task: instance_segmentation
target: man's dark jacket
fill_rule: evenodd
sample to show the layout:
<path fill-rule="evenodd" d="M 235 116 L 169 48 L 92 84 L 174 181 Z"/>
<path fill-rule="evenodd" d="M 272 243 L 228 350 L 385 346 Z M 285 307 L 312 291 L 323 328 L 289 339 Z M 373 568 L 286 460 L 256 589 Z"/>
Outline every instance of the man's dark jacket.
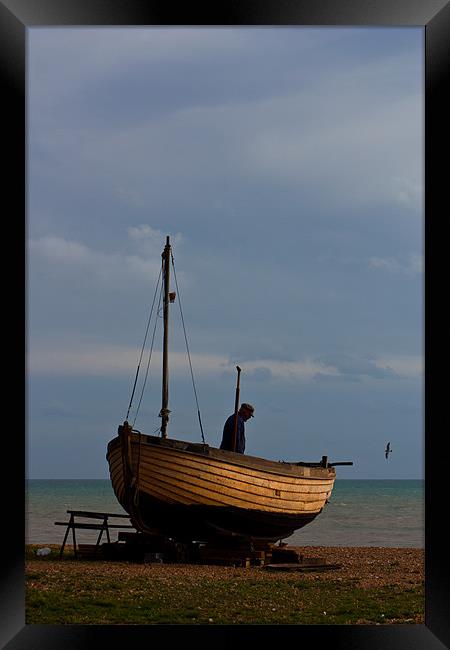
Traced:
<path fill-rule="evenodd" d="M 235 414 L 231 414 L 228 418 L 225 423 L 223 430 L 223 435 L 220 449 L 233 451 L 232 444 L 233 432 L 234 428 Z M 243 454 L 245 450 L 245 428 L 244 421 L 238 414 L 238 423 L 236 435 L 236 447 L 235 452 Z"/>

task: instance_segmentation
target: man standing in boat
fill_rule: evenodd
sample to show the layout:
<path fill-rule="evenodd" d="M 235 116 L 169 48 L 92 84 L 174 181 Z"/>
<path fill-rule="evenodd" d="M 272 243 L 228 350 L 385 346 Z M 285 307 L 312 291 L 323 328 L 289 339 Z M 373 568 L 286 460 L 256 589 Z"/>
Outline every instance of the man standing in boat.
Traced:
<path fill-rule="evenodd" d="M 233 441 L 236 416 L 235 412 L 229 416 L 225 423 L 223 430 L 223 435 L 220 449 L 232 451 L 243 454 L 245 450 L 245 427 L 244 423 L 249 419 L 254 416 L 254 407 L 250 404 L 246 403 L 242 403 L 237 415 L 236 441 L 235 448 L 233 448 Z"/>

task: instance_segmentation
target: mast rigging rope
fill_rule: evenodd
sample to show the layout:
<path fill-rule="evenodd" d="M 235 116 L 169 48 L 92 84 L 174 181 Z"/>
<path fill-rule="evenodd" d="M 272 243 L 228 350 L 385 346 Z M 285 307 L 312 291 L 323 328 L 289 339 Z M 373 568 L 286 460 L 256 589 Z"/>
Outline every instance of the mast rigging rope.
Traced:
<path fill-rule="evenodd" d="M 197 407 L 197 411 L 203 444 L 206 444 L 202 424 L 198 400 L 195 384 L 192 366 L 188 343 L 182 308 L 180 294 L 176 274 L 174 262 L 173 254 L 171 254 L 171 258 L 175 282 L 176 287 L 178 296 L 178 300 L 185 341 L 189 363 L 193 389 Z"/>
<path fill-rule="evenodd" d="M 138 415 L 143 396 L 148 376 L 150 363 L 151 361 L 155 336 L 158 320 L 156 315 L 152 338 L 147 365 L 146 372 L 144 380 L 138 405 L 136 411 L 135 417 L 133 422 L 133 426 L 136 421 L 137 415 Z M 162 284 L 161 286 L 158 307 L 158 312 L 160 306 L 162 297 L 163 289 Z"/>
<path fill-rule="evenodd" d="M 161 267 L 156 286 L 152 304 L 147 324 L 146 330 L 137 368 L 134 383 L 130 400 L 125 420 L 128 421 L 128 419 L 132 404 L 137 383 L 140 370 L 140 367 L 145 347 L 149 328 L 152 316 L 158 288 L 162 273 L 162 264 Z M 150 355 L 149 361 L 147 367 L 147 374 L 148 372 L 148 368 L 151 356 L 151 350 Z M 134 420 L 136 420 L 137 412 Z M 142 392 L 141 394 L 141 400 L 142 398 Z M 154 340 L 154 333 L 153 338 Z M 153 340 L 152 345 L 153 347 Z"/>
<path fill-rule="evenodd" d="M 203 444 L 206 444 L 204 434 L 200 412 L 198 397 L 194 377 L 186 330 L 179 289 L 176 274 L 173 254 L 171 254 L 172 265 L 180 310 L 181 319 L 186 347 L 190 370 L 199 423 Z M 154 308 L 159 285 L 161 280 L 163 268 L 162 263 L 160 270 L 150 311 L 135 377 L 133 388 L 125 420 L 127 421 L 130 413 L 136 389 L 142 361 Z M 134 427 L 140 408 L 148 376 L 158 320 L 158 316 L 160 316 L 161 304 L 163 289 L 163 283 L 161 282 L 159 297 L 149 354 L 144 380 L 132 427 Z"/>

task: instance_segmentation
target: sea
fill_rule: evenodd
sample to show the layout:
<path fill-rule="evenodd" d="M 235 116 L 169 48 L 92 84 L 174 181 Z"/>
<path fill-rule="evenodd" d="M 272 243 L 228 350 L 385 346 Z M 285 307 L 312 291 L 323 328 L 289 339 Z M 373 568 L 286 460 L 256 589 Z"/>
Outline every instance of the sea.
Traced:
<path fill-rule="evenodd" d="M 335 482 L 332 494 L 322 513 L 312 522 L 282 541 L 299 546 L 388 547 L 424 548 L 424 501 L 425 485 L 423 480 L 360 480 L 342 479 Z M 80 510 L 126 514 L 116 499 L 109 479 L 74 480 L 49 480 L 27 479 L 26 484 L 25 502 L 26 508 L 26 544 L 62 544 L 66 527 L 54 525 L 56 521 L 68 521 L 67 510 Z M 99 531 L 77 531 L 77 543 L 95 543 Z M 111 540 L 117 539 L 113 532 Z"/>

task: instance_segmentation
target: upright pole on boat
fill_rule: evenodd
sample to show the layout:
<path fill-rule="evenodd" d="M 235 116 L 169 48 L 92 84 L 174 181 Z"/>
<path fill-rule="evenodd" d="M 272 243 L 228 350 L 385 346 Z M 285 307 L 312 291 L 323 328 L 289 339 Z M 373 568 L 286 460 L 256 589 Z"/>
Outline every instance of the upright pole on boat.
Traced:
<path fill-rule="evenodd" d="M 163 319 L 164 323 L 163 344 L 163 368 L 162 391 L 162 406 L 160 416 L 162 418 L 161 433 L 163 438 L 167 438 L 167 427 L 170 412 L 168 408 L 169 395 L 168 384 L 169 369 L 168 364 L 168 333 L 169 311 L 169 306 L 170 260 L 171 250 L 169 236 L 167 236 L 166 245 L 162 254 L 163 262 L 164 293 L 163 304 Z"/>
<path fill-rule="evenodd" d="M 237 372 L 238 372 L 235 399 L 234 423 L 233 431 L 232 444 L 232 450 L 235 451 L 236 449 L 236 440 L 237 436 L 238 418 L 239 403 L 240 393 L 240 378 L 241 368 L 238 366 L 236 366 Z"/>

